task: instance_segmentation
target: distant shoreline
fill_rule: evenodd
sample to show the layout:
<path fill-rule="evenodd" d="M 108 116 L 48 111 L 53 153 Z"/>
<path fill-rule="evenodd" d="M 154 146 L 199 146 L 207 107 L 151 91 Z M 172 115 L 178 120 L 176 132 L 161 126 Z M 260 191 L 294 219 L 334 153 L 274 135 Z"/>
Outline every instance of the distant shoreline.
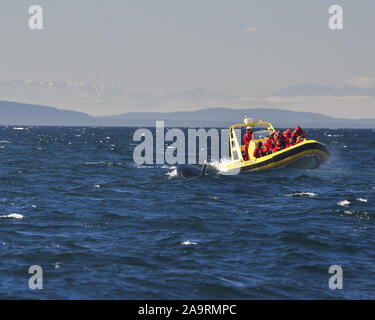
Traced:
<path fill-rule="evenodd" d="M 305 128 L 336 129 L 375 129 L 375 119 L 354 119 L 336 118 L 312 112 L 301 112 L 278 109 L 266 108 L 240 109 L 216 108 L 203 109 L 194 111 L 186 111 L 165 113 L 149 112 L 135 112 L 127 113 L 111 116 L 99 116 L 95 117 L 85 113 L 69 110 L 65 110 L 52 107 L 13 102 L 5 101 L 0 101 L 0 126 L 41 126 L 86 127 L 155 127 L 155 121 L 164 121 L 166 127 L 178 127 L 227 128 L 233 124 L 241 123 L 246 111 L 248 116 L 257 120 L 261 119 L 271 122 L 275 127 L 282 128 L 292 128 L 299 125 Z"/>

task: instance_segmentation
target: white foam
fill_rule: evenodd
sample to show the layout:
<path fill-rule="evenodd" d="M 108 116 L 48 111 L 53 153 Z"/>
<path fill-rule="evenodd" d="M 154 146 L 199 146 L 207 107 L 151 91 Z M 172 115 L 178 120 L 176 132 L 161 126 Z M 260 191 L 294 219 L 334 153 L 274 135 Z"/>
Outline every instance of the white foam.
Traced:
<path fill-rule="evenodd" d="M 197 242 L 189 241 L 186 241 L 182 242 L 182 245 L 188 246 L 189 245 L 197 245 Z"/>
<path fill-rule="evenodd" d="M 368 200 L 363 198 L 357 198 L 356 200 L 360 202 L 368 202 Z"/>
<path fill-rule="evenodd" d="M 215 161 L 207 164 L 209 165 L 221 172 L 224 172 L 229 170 L 225 167 L 231 163 L 231 159 L 220 159 L 219 161 Z"/>
<path fill-rule="evenodd" d="M 101 184 L 94 184 L 93 187 L 98 188 L 102 187 L 99 185 Z"/>
<path fill-rule="evenodd" d="M 167 173 L 166 172 L 166 176 L 168 176 L 168 178 L 172 178 L 177 177 L 177 170 L 175 167 L 175 169 Z"/>
<path fill-rule="evenodd" d="M 24 128 L 22 127 L 13 127 L 13 130 L 24 130 Z"/>
<path fill-rule="evenodd" d="M 343 207 L 346 206 L 347 206 L 351 204 L 351 202 L 346 200 L 344 200 L 339 202 L 336 204 Z"/>
<path fill-rule="evenodd" d="M 311 192 L 296 192 L 298 193 L 289 194 L 285 196 L 303 196 L 314 197 L 318 196 L 318 194 Z"/>
<path fill-rule="evenodd" d="M 223 158 L 218 161 L 213 161 L 215 162 L 208 163 L 208 165 L 214 168 L 219 171 L 220 174 L 225 175 L 236 175 L 240 173 L 240 171 L 237 167 L 237 169 L 228 169 L 227 166 L 232 163 L 232 160 L 227 158 Z"/>
<path fill-rule="evenodd" d="M 10 213 L 12 214 L 4 215 L 0 215 L 0 218 L 6 218 L 19 219 L 23 219 L 23 215 L 16 213 Z"/>
<path fill-rule="evenodd" d="M 176 167 L 177 166 L 164 165 L 160 168 L 167 169 L 175 169 Z"/>

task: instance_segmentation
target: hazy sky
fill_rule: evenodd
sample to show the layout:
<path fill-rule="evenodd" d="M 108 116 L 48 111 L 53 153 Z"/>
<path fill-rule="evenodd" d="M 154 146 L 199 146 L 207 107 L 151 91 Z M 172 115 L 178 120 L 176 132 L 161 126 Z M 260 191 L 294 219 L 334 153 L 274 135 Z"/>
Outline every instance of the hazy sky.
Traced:
<path fill-rule="evenodd" d="M 276 91 L 289 86 L 306 82 L 338 87 L 353 83 L 353 79 L 364 79 L 375 86 L 375 43 L 374 39 L 375 23 L 375 0 L 342 1 L 312 0 L 260 0 L 256 1 L 244 0 L 132 0 L 82 0 L 46 1 L 2 0 L 0 6 L 0 81 L 27 80 L 60 81 L 98 83 L 108 86 L 113 85 L 126 91 L 156 95 L 171 94 L 199 88 L 222 94 L 247 97 L 266 96 Z M 42 5 L 44 12 L 44 31 L 31 31 L 28 27 L 28 7 L 34 4 Z M 333 4 L 342 5 L 344 12 L 344 30 L 331 31 L 328 27 L 328 7 Z M 112 105 L 101 112 L 97 107 L 92 109 L 92 114 L 107 114 L 129 111 L 137 111 L 129 101 L 127 105 Z M 375 116 L 375 106 L 372 100 L 363 110 L 365 116 Z M 70 108 L 87 112 L 91 109 L 77 99 Z M 168 105 L 160 111 L 176 110 L 180 108 L 169 101 Z M 353 116 L 344 110 L 336 116 Z M 16 96 L 12 99 L 27 101 L 27 97 Z M 0 99 L 11 98 L 0 95 Z M 304 108 L 296 104 L 295 109 Z M 152 104 L 152 98 L 147 104 Z"/>

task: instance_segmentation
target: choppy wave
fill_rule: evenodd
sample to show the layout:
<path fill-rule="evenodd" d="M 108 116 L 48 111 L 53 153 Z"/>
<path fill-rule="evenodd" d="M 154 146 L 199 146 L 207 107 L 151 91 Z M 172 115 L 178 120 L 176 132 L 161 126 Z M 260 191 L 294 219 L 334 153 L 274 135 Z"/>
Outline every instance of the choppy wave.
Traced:
<path fill-rule="evenodd" d="M 187 241 L 182 242 L 182 245 L 187 246 L 193 245 L 197 245 L 197 242 L 187 240 Z"/>
<path fill-rule="evenodd" d="M 175 166 L 173 170 L 166 173 L 166 176 L 171 179 L 172 178 L 173 178 L 177 177 L 178 173 L 177 175 L 177 169 Z"/>
<path fill-rule="evenodd" d="M 12 214 L 4 215 L 0 215 L 0 218 L 4 218 L 17 219 L 23 219 L 24 216 L 20 214 L 16 213 L 10 213 Z"/>
<path fill-rule="evenodd" d="M 132 139 L 135 128 L 28 127 L 23 130 L 14 130 L 9 126 L 1 129 L 4 148 L 0 153 L 1 170 L 0 181 L 1 232 L 0 249 L 0 296 L 4 298 L 35 299 L 35 293 L 27 287 L 27 267 L 32 264 L 42 265 L 48 280 L 48 290 L 40 290 L 37 298 L 46 299 L 323 299 L 374 299 L 375 279 L 372 275 L 373 263 L 369 258 L 375 242 L 374 195 L 375 149 L 362 146 L 374 132 L 363 130 L 307 130 L 309 136 L 326 144 L 331 154 L 329 160 L 318 170 L 297 170 L 286 168 L 228 176 L 225 168 L 230 159 L 209 163 L 206 176 L 201 179 L 172 179 L 177 176 L 176 166 L 165 164 L 136 165 L 132 156 L 136 144 Z M 327 287 L 328 269 L 331 264 L 343 265 L 343 270 L 356 275 L 348 290 L 331 290 Z"/>
<path fill-rule="evenodd" d="M 338 206 L 344 206 L 342 207 L 347 206 L 351 204 L 351 202 L 347 200 L 343 200 L 337 203 Z"/>
<path fill-rule="evenodd" d="M 208 163 L 208 165 L 218 171 L 219 174 L 224 175 L 237 175 L 241 172 L 239 170 L 235 169 L 228 169 L 227 166 L 232 163 L 231 159 L 225 158 L 221 158 L 223 159 L 218 160 Z"/>
<path fill-rule="evenodd" d="M 317 193 L 309 192 L 298 192 L 294 193 L 285 195 L 291 197 L 295 196 L 299 197 L 297 196 L 304 197 L 302 196 L 311 197 L 317 197 L 318 195 Z"/>

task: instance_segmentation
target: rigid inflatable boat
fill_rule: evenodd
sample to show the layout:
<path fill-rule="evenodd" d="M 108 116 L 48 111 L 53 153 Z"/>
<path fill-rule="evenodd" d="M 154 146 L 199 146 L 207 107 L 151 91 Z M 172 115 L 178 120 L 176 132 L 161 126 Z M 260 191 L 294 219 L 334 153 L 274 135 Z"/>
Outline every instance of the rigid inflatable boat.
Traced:
<path fill-rule="evenodd" d="M 259 141 L 264 142 L 275 129 L 269 122 L 255 122 L 251 119 L 245 117 L 244 123 L 233 125 L 229 128 L 230 144 L 231 163 L 226 166 L 227 170 L 251 171 L 268 169 L 280 167 L 289 167 L 301 169 L 316 169 L 329 158 L 329 153 L 325 145 L 315 140 L 304 140 L 296 144 L 290 146 L 279 151 L 257 158 L 253 156 L 254 151 Z M 249 126 L 254 129 L 253 139 L 250 142 L 248 151 L 249 159 L 245 161 L 243 154 L 245 147 L 241 142 L 242 135 L 241 128 Z"/>

